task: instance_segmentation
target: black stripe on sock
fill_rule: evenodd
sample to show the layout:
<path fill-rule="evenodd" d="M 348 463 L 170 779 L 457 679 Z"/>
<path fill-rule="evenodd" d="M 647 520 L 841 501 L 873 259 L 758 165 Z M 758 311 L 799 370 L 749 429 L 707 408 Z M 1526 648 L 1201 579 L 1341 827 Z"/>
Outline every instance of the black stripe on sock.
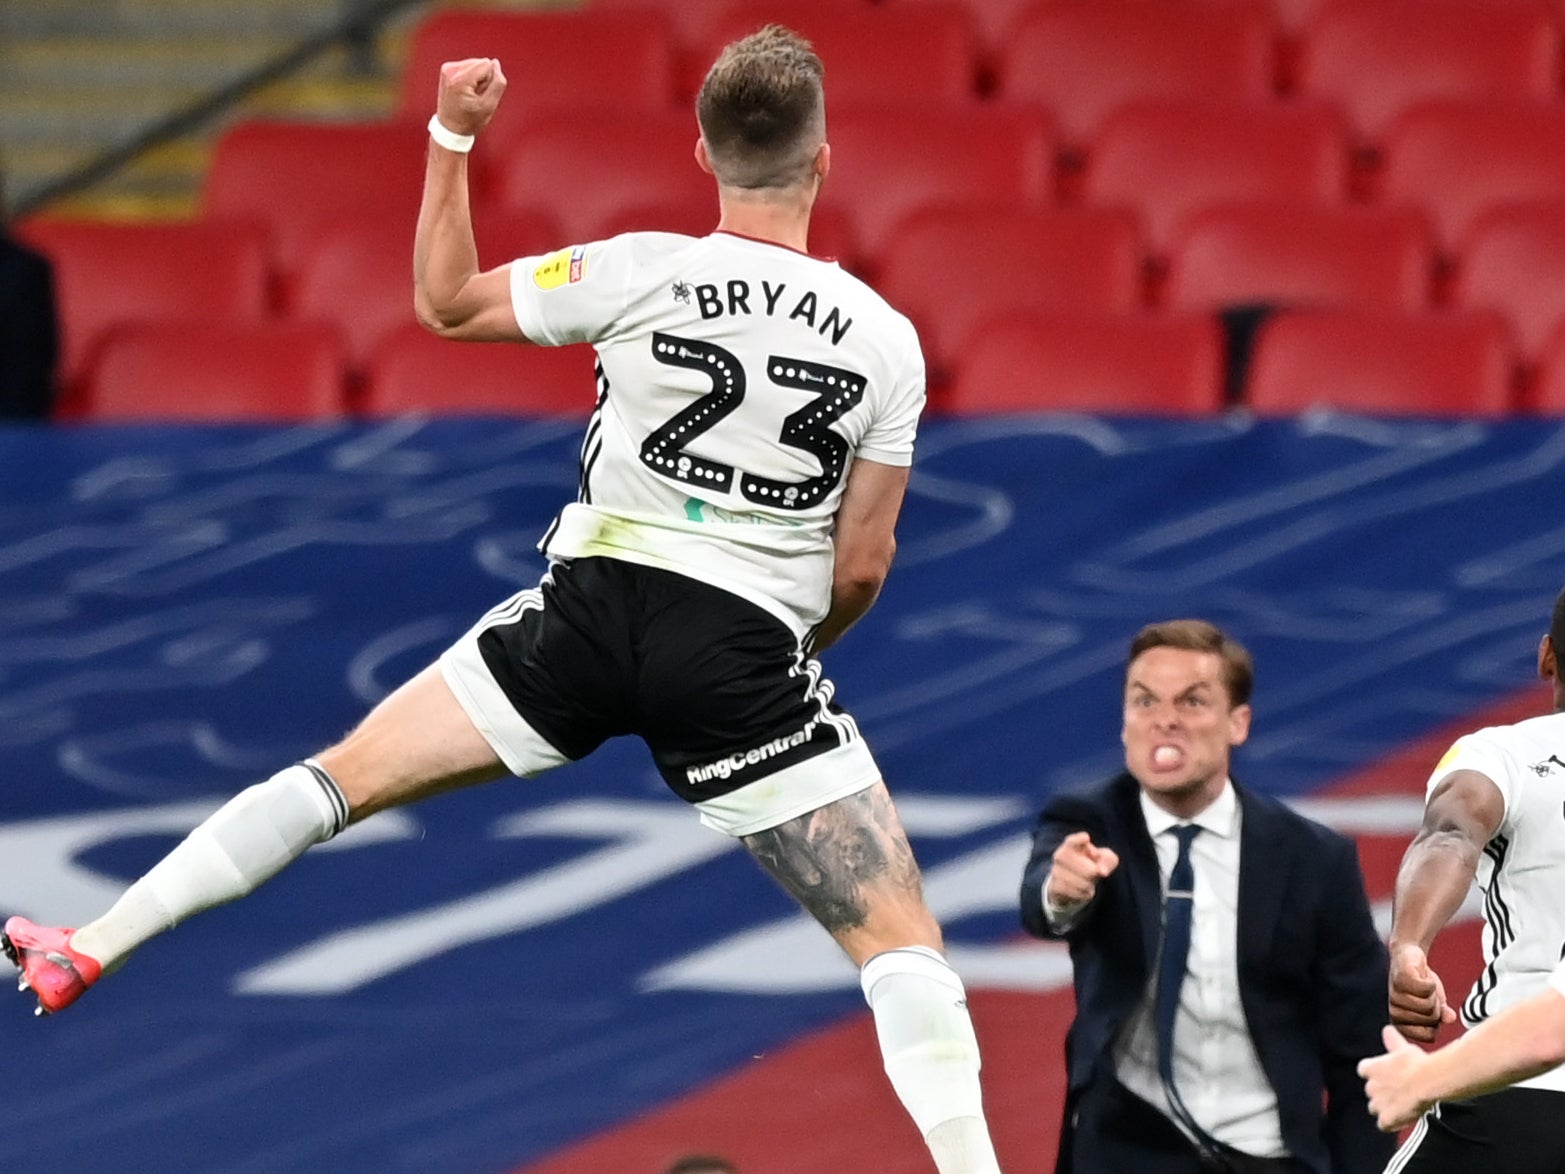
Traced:
<path fill-rule="evenodd" d="M 327 839 L 338 835 L 347 826 L 350 813 L 348 802 L 335 781 L 321 765 L 313 760 L 306 760 L 299 764 L 310 772 L 326 795 L 336 815 L 335 825 Z"/>

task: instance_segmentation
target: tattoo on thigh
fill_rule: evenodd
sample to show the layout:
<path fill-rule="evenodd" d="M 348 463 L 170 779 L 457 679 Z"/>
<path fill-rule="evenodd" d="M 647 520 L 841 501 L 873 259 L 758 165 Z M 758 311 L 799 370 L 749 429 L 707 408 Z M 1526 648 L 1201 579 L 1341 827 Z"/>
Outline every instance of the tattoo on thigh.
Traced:
<path fill-rule="evenodd" d="M 744 842 L 756 859 L 832 934 L 864 925 L 869 911 L 869 889 L 919 892 L 920 876 L 909 844 L 883 787 L 876 786 L 768 830 L 745 837 Z"/>

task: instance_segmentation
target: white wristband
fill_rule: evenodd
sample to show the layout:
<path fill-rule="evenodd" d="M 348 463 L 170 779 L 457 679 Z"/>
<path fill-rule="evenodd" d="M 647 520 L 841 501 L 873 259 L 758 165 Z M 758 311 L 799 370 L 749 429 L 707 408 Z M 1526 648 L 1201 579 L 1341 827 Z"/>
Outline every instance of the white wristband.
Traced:
<path fill-rule="evenodd" d="M 436 144 L 450 151 L 466 154 L 471 151 L 475 142 L 475 136 L 459 134 L 448 129 L 439 121 L 438 114 L 431 116 L 428 126 L 429 134 Z"/>

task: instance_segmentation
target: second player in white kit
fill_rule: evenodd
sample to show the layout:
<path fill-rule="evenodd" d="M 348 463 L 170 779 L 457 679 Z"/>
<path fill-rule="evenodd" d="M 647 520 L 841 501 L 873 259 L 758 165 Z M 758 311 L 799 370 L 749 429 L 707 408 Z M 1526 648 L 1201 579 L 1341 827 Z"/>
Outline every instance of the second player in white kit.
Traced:
<path fill-rule="evenodd" d="M 1404 856 L 1398 877 L 1391 935 L 1390 1011 L 1392 1024 L 1411 1041 L 1431 1042 L 1439 1028 L 1459 1017 L 1473 1033 L 1453 1055 L 1457 1059 L 1493 1038 L 1513 1014 L 1556 990 L 1565 995 L 1565 974 L 1558 969 L 1565 952 L 1565 711 L 1565 685 L 1560 681 L 1557 651 L 1565 641 L 1565 594 L 1561 592 L 1538 650 L 1538 674 L 1552 684 L 1555 712 L 1505 726 L 1488 727 L 1458 738 L 1430 775 L 1423 826 Z M 1443 1174 L 1488 1169 L 1514 1174 L 1555 1174 L 1565 1161 L 1565 1067 L 1555 1063 L 1506 1069 L 1514 1086 L 1495 1092 L 1506 1080 L 1469 1085 L 1457 1080 L 1424 1112 L 1387 1170 L 1411 1174 Z M 1475 880 L 1484 894 L 1483 969 L 1458 1011 L 1426 959 L 1435 936 L 1460 907 Z M 1402 1124 L 1400 1111 L 1386 1109 L 1388 1093 L 1375 1077 L 1370 1082 L 1371 1104 L 1387 1128 Z M 1363 1067 L 1372 1074 L 1415 1063 L 1415 1057 L 1396 1054 Z M 1403 1052 L 1403 1042 L 1388 1034 L 1395 1053 Z M 1493 1060 L 1506 1052 L 1490 1046 Z"/>

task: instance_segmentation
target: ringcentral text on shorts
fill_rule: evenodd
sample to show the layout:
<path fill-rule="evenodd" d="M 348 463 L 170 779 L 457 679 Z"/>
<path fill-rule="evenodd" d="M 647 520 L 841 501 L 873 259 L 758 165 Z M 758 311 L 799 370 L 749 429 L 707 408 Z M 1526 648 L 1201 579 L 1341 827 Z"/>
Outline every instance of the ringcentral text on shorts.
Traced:
<path fill-rule="evenodd" d="M 744 752 L 737 752 L 727 757 L 711 763 L 687 768 L 687 781 L 692 784 L 709 781 L 715 777 L 726 780 L 735 772 L 762 762 L 808 741 L 818 723 L 815 719 L 791 735 L 777 738 Z"/>

